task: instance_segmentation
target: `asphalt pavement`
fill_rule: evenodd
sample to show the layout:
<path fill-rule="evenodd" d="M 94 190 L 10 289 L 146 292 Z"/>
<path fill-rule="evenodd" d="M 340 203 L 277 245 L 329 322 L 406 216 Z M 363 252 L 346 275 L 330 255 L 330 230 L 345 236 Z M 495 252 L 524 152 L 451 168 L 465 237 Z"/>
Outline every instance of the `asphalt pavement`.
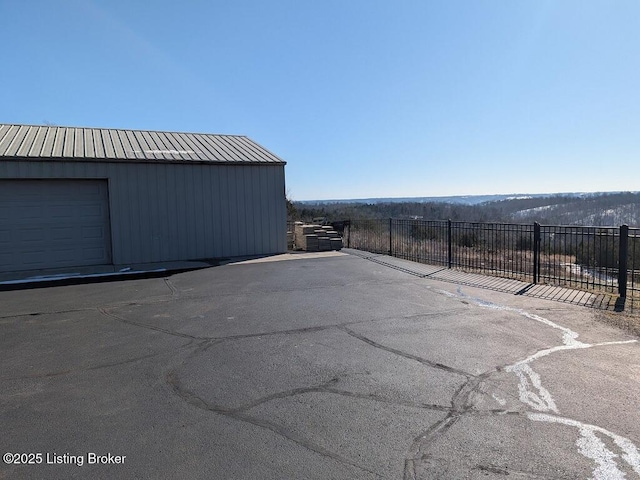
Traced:
<path fill-rule="evenodd" d="M 155 278 L 0 292 L 0 427 L 0 478 L 281 479 L 582 479 L 640 478 L 640 344 L 636 336 L 599 321 L 596 309 L 424 278 L 355 255 L 335 253 L 285 255 Z"/>

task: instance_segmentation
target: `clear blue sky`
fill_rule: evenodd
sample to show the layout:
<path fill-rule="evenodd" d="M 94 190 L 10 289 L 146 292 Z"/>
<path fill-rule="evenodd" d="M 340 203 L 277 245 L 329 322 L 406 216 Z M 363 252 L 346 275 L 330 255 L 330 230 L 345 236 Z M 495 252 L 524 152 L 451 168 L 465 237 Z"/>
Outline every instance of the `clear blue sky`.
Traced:
<path fill-rule="evenodd" d="M 0 82 L 0 122 L 239 134 L 247 135 L 287 161 L 287 187 L 294 200 L 341 198 L 428 196 L 505 193 L 640 190 L 640 0 L 537 0 L 287 0 L 182 0 L 0 0 L 0 38 L 3 48 Z"/>

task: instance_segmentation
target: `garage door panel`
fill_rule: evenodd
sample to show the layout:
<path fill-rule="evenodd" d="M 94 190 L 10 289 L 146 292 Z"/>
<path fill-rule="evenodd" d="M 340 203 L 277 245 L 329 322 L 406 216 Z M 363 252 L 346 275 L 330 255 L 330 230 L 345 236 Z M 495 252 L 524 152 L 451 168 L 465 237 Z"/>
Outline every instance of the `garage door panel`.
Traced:
<path fill-rule="evenodd" d="M 2 254 L 2 250 L 1 246 L 4 244 L 9 244 L 12 240 L 12 231 L 5 227 L 4 228 L 0 227 L 0 254 Z"/>
<path fill-rule="evenodd" d="M 68 241 L 74 239 L 74 229 L 70 227 L 54 227 L 51 231 L 51 237 L 53 241 Z"/>
<path fill-rule="evenodd" d="M 111 263 L 107 180 L 0 180 L 0 217 L 3 221 L 0 231 L 0 272 L 80 266 Z"/>
<path fill-rule="evenodd" d="M 48 216 L 53 219 L 54 218 L 69 218 L 74 216 L 74 206 L 69 204 L 54 204 L 48 206 L 47 209 Z"/>
<path fill-rule="evenodd" d="M 45 250 L 40 249 L 36 250 L 24 249 L 15 253 L 20 263 L 28 267 L 23 269 L 31 269 L 54 268 L 70 266 L 77 266 L 101 264 L 104 253 L 102 247 L 76 249 L 63 245 L 51 245 Z M 46 262 L 46 267 L 39 266 Z"/>
<path fill-rule="evenodd" d="M 58 265 L 63 264 L 67 264 L 75 259 L 77 255 L 77 251 L 67 248 L 62 247 L 60 248 L 53 248 L 52 250 L 55 254 L 55 258 Z"/>
<path fill-rule="evenodd" d="M 37 250 L 33 251 L 23 251 L 18 257 L 24 265 L 31 267 L 30 269 L 41 268 L 37 266 L 45 262 L 45 253 L 41 250 Z"/>
<path fill-rule="evenodd" d="M 83 249 L 82 254 L 83 252 L 83 258 L 87 261 L 97 261 L 101 259 L 103 254 L 102 249 L 98 248 L 93 248 L 95 249 Z"/>
<path fill-rule="evenodd" d="M 15 208 L 15 214 L 23 221 L 29 219 L 33 219 L 42 218 L 44 214 L 43 207 L 39 205 L 22 205 L 18 204 Z"/>
<path fill-rule="evenodd" d="M 82 217 L 89 218 L 102 217 L 103 213 L 100 206 L 92 205 L 86 205 L 88 206 L 83 206 L 78 209 L 78 214 Z"/>
<path fill-rule="evenodd" d="M 24 228 L 19 231 L 19 237 L 20 241 L 25 243 L 34 242 L 42 243 L 45 239 L 45 233 L 43 228 Z"/>
<path fill-rule="evenodd" d="M 82 227 L 82 238 L 85 240 L 99 240 L 101 241 L 104 236 L 104 229 L 101 227 L 95 226 L 97 227 Z"/>
<path fill-rule="evenodd" d="M 9 266 L 12 260 L 11 261 L 11 256 L 8 254 L 0 254 L 0 271 L 4 269 L 4 267 L 5 267 Z"/>

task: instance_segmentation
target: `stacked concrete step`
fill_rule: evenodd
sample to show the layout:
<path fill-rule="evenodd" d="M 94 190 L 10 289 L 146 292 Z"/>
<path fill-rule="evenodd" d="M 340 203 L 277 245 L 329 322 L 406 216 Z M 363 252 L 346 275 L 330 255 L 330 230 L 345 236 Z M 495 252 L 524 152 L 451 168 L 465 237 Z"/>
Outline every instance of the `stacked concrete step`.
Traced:
<path fill-rule="evenodd" d="M 342 240 L 339 234 L 333 230 L 332 226 L 324 226 L 309 224 L 304 224 L 301 222 L 296 222 L 295 227 L 295 248 L 300 250 L 309 251 L 319 251 L 340 250 L 342 247 Z"/>
<path fill-rule="evenodd" d="M 343 242 L 341 237 L 339 233 L 334 230 L 332 226 L 326 226 L 322 227 L 325 231 L 325 236 L 329 239 L 329 244 L 328 248 L 331 250 L 340 250 L 343 246 Z"/>
<path fill-rule="evenodd" d="M 318 243 L 320 252 L 321 251 L 327 251 L 331 250 L 331 243 L 329 237 L 323 236 L 322 237 L 318 237 Z"/>
<path fill-rule="evenodd" d="M 319 248 L 317 236 L 315 232 L 318 227 L 317 225 L 307 225 L 300 222 L 296 222 L 295 227 L 295 248 L 307 251 L 319 251 Z"/>

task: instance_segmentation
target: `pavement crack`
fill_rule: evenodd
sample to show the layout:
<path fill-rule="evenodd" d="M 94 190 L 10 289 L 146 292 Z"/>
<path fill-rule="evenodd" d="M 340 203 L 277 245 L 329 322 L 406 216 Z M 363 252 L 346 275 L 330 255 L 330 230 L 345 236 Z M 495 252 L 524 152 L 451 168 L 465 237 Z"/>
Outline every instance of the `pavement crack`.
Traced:
<path fill-rule="evenodd" d="M 406 320 L 423 318 L 436 317 L 464 312 L 466 309 L 448 309 L 443 311 L 427 312 L 419 313 L 387 318 L 386 320 L 399 319 Z M 380 322 L 382 319 L 369 319 L 365 320 L 355 321 L 340 323 L 335 326 L 342 326 L 359 325 L 371 323 Z M 412 302 L 406 302 L 422 307 L 429 308 L 425 305 L 419 304 Z"/>
<path fill-rule="evenodd" d="M 82 312 L 94 311 L 94 308 L 80 308 L 78 309 L 71 309 L 52 311 L 46 311 L 26 312 L 8 315 L 0 315 L 0 319 L 9 319 L 30 316 L 34 316 L 51 315 Z"/>
<path fill-rule="evenodd" d="M 362 281 L 360 282 L 343 282 L 331 284 L 317 285 L 306 287 L 277 288 L 271 289 L 266 288 L 262 289 L 242 290 L 222 292 L 212 292 L 205 294 L 201 294 L 195 293 L 189 294 L 185 292 L 181 298 L 191 300 L 218 298 L 227 297 L 242 297 L 246 296 L 271 295 L 278 293 L 315 292 L 319 290 L 334 289 L 342 289 L 357 286 L 363 287 L 370 286 L 393 286 L 414 285 L 413 281 L 400 282 L 398 281 Z"/>
<path fill-rule="evenodd" d="M 417 478 L 415 468 L 415 461 L 412 459 L 405 459 L 403 475 L 403 480 L 416 480 Z"/>
<path fill-rule="evenodd" d="M 257 399 L 238 408 L 230 410 L 233 412 L 241 412 L 246 411 L 265 403 L 278 399 L 282 399 L 313 392 L 321 392 L 326 391 L 326 386 L 335 382 L 338 379 L 333 379 L 324 384 L 308 387 L 303 387 L 279 392 Z"/>
<path fill-rule="evenodd" d="M 287 398 L 308 393 L 324 393 L 372 401 L 391 405 L 437 411 L 450 412 L 451 408 L 447 406 L 415 402 L 392 400 L 373 394 L 365 394 L 348 391 L 330 387 L 339 381 L 337 377 L 323 384 L 309 387 L 303 387 L 279 392 L 259 398 L 254 401 L 232 410 L 237 412 L 249 410 L 257 406 L 274 400 Z"/>
<path fill-rule="evenodd" d="M 410 460 L 413 467 L 418 463 L 425 458 L 426 447 L 442 435 L 459 420 L 460 415 L 451 411 L 445 418 L 431 425 L 428 429 L 421 433 L 415 438 L 413 443 L 405 460 Z"/>
<path fill-rule="evenodd" d="M 490 464 L 487 465 L 483 464 L 478 464 L 470 469 L 472 471 L 478 471 L 481 475 L 486 476 L 490 474 L 494 474 L 493 477 L 497 475 L 508 476 L 525 479 L 568 480 L 576 477 L 571 476 L 559 476 L 555 475 L 551 476 L 547 473 L 543 476 L 531 471 L 517 470 L 510 468 L 505 468 Z"/>
<path fill-rule="evenodd" d="M 52 372 L 29 375 L 16 377 L 0 378 L 0 381 L 7 381 L 51 378 L 70 374 L 74 374 L 109 368 L 135 363 L 144 360 L 162 355 L 167 352 L 158 352 L 149 354 L 121 361 L 97 365 L 79 369 L 71 369 Z M 189 345 L 191 343 L 188 343 L 177 348 L 182 348 Z"/>
<path fill-rule="evenodd" d="M 433 362 L 424 358 L 378 343 L 354 331 L 343 325 L 339 325 L 336 327 L 349 335 L 366 343 L 374 347 L 385 351 L 417 362 L 429 367 L 442 370 L 451 373 L 463 376 L 467 378 L 473 377 L 473 375 L 458 369 L 437 362 Z"/>
<path fill-rule="evenodd" d="M 506 469 L 501 468 L 490 465 L 483 465 L 479 464 L 472 470 L 480 470 L 478 471 L 484 472 L 502 475 L 507 476 L 509 475 L 509 471 Z"/>
<path fill-rule="evenodd" d="M 480 376 L 478 377 L 471 377 L 459 388 L 452 398 L 451 402 L 452 404 L 452 412 L 459 415 L 464 413 L 473 407 L 469 403 L 472 394 L 477 392 L 480 385 L 484 377 Z"/>
<path fill-rule="evenodd" d="M 428 429 L 416 437 L 405 459 L 404 479 L 412 480 L 417 478 L 415 469 L 416 465 L 427 458 L 427 448 L 450 429 L 453 425 L 465 415 L 476 412 L 473 408 L 471 401 L 472 395 L 477 392 L 483 381 L 491 375 L 495 371 L 490 371 L 477 376 L 467 376 L 466 382 L 459 388 L 455 392 L 451 400 L 451 407 L 447 416 L 443 419 L 430 426 Z"/>
<path fill-rule="evenodd" d="M 185 402 L 199 409 L 214 412 L 214 413 L 227 414 L 231 413 L 234 409 L 223 407 L 225 406 L 211 404 L 196 394 L 184 388 L 181 384 L 174 371 L 171 372 L 166 375 L 166 382 L 174 393 Z"/>
<path fill-rule="evenodd" d="M 276 398 L 283 398 L 311 391 L 315 391 L 322 386 L 291 390 L 268 396 L 260 400 L 244 406 L 240 409 L 232 409 L 218 405 L 213 405 L 198 395 L 184 388 L 174 372 L 170 372 L 166 377 L 167 382 L 174 394 L 193 407 L 220 415 L 261 428 L 268 430 L 308 450 L 337 462 L 371 474 L 379 478 L 385 478 L 379 474 L 349 459 L 331 451 L 288 429 L 271 421 L 249 415 L 244 410 Z M 326 383 L 334 383 L 335 378 Z"/>
<path fill-rule="evenodd" d="M 618 468 L 625 464 L 640 476 L 640 451 L 633 442 L 628 439 L 596 425 L 586 424 L 576 420 L 559 416 L 560 412 L 551 394 L 543 385 L 540 375 L 531 368 L 534 361 L 558 352 L 602 346 L 636 343 L 638 340 L 627 340 L 604 342 L 590 344 L 579 341 L 579 333 L 545 318 L 522 309 L 497 304 L 465 295 L 459 286 L 457 292 L 458 296 L 469 299 L 479 306 L 496 310 L 512 312 L 562 332 L 562 345 L 543 349 L 511 365 L 500 368 L 506 372 L 514 373 L 519 379 L 518 389 L 520 401 L 538 412 L 525 412 L 529 420 L 563 425 L 576 428 L 581 436 L 576 442 L 577 452 L 592 462 L 592 471 L 594 479 L 624 478 L 625 474 Z M 614 442 L 615 447 L 605 444 L 598 435 L 607 437 Z M 615 450 L 623 452 L 619 455 Z M 487 378 L 492 373 L 488 371 Z M 616 460 L 620 460 L 620 466 Z"/>
<path fill-rule="evenodd" d="M 168 277 L 164 277 L 164 282 L 169 289 L 171 293 L 171 295 L 175 297 L 178 296 L 179 296 L 179 292 L 177 288 L 176 288 Z"/>
<path fill-rule="evenodd" d="M 438 411 L 448 412 L 452 411 L 450 407 L 436 404 L 429 404 L 414 402 L 391 400 L 385 398 L 374 394 L 361 394 L 333 388 L 327 387 L 319 389 L 319 391 L 353 398 L 364 399 L 378 402 L 392 405 Z"/>
<path fill-rule="evenodd" d="M 186 334 L 143 323 L 128 320 L 117 315 L 109 311 L 103 307 L 98 307 L 97 310 L 103 315 L 111 319 L 113 319 L 123 323 L 131 325 L 150 330 L 161 332 L 170 335 L 178 337 L 187 338 L 194 340 L 213 340 L 208 337 L 200 337 Z"/>
<path fill-rule="evenodd" d="M 342 464 L 350 466 L 362 471 L 373 475 L 378 478 L 384 478 L 382 475 L 338 454 L 334 453 L 302 436 L 283 427 L 273 422 L 267 420 L 261 419 L 247 415 L 241 412 L 238 412 L 230 414 L 226 414 L 226 416 L 269 430 L 289 440 L 306 449 Z"/>
<path fill-rule="evenodd" d="M 502 416 L 506 415 L 511 416 L 519 416 L 526 417 L 526 412 L 517 411 L 513 410 L 497 409 L 490 409 L 488 410 L 470 410 L 464 413 L 467 415 L 471 415 L 480 417 L 483 416 Z"/>
<path fill-rule="evenodd" d="M 415 319 L 425 317 L 439 317 L 459 313 L 465 312 L 465 309 L 448 309 L 448 310 L 414 314 L 409 315 L 405 315 L 398 318 L 401 318 L 405 320 L 410 319 Z M 364 322 L 356 322 L 358 323 L 362 323 Z"/>
<path fill-rule="evenodd" d="M 325 330 L 334 328 L 338 325 L 330 325 L 311 327 L 307 327 L 295 329 L 282 330 L 265 332 L 244 334 L 232 335 L 220 337 L 212 337 L 212 339 L 223 341 L 229 341 L 268 336 L 281 335 L 290 335 L 304 333 L 324 331 Z"/>

